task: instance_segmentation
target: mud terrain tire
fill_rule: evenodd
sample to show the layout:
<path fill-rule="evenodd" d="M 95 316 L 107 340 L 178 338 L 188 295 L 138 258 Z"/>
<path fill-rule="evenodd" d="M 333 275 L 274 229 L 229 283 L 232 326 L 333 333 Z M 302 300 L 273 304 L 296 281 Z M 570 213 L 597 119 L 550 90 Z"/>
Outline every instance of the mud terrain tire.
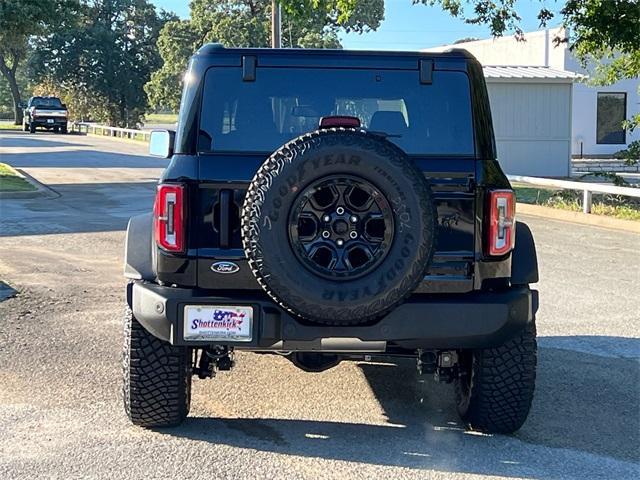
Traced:
<path fill-rule="evenodd" d="M 123 399 L 126 413 L 133 424 L 144 427 L 167 427 L 179 425 L 187 417 L 190 407 L 191 385 L 191 349 L 184 347 L 176 347 L 153 336 L 134 318 L 131 310 L 127 308 L 124 317 L 123 380 Z"/>
<path fill-rule="evenodd" d="M 470 429 L 487 433 L 513 433 L 521 427 L 527 418 L 533 398 L 536 376 L 537 350 L 535 322 L 530 322 L 522 332 L 499 347 L 476 350 L 467 353 L 467 372 L 471 375 L 457 381 L 455 387 L 458 410 L 461 418 Z"/>

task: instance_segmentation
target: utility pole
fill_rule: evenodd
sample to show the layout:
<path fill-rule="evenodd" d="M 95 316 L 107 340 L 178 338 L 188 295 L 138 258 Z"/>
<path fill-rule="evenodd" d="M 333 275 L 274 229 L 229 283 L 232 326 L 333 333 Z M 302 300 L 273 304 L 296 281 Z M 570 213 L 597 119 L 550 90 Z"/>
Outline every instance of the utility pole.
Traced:
<path fill-rule="evenodd" d="M 271 34 L 271 48 L 281 48 L 281 8 L 279 0 L 272 0 L 272 11 Z"/>

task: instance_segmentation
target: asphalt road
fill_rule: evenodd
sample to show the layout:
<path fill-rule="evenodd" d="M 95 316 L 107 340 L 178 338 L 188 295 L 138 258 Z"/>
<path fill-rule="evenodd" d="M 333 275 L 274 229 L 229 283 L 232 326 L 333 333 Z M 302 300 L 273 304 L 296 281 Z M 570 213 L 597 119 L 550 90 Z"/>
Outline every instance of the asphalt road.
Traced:
<path fill-rule="evenodd" d="M 0 132 L 0 160 L 20 168 L 58 192 L 48 198 L 3 200 L 0 206 L 0 278 L 20 291 L 18 296 L 0 303 L 0 479 L 70 478 L 400 478 L 577 478 L 631 479 L 640 477 L 640 235 L 526 217 L 537 241 L 540 260 L 539 377 L 532 413 L 523 428 L 514 436 L 483 436 L 462 431 L 454 409 L 450 387 L 417 378 L 413 362 L 394 364 L 345 363 L 320 375 L 301 372 L 281 357 L 240 354 L 237 368 L 210 381 L 195 380 L 190 419 L 179 428 L 151 432 L 130 425 L 123 413 L 120 391 L 121 316 L 123 309 L 122 247 L 127 216 L 151 208 L 154 182 L 165 163 L 145 156 L 142 145 L 93 138 Z"/>

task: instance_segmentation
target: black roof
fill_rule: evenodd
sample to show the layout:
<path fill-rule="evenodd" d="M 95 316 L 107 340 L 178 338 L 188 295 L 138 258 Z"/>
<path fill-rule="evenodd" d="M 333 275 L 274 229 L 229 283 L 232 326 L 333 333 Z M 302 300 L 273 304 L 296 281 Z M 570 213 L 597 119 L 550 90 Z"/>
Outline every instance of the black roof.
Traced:
<path fill-rule="evenodd" d="M 271 48 L 227 48 L 223 45 L 219 43 L 209 43 L 204 45 L 197 50 L 196 55 L 221 55 L 219 54 L 268 56 L 273 55 L 300 55 L 305 56 L 309 55 L 332 56 L 369 56 L 392 57 L 434 58 L 451 58 L 476 59 L 473 55 L 466 50 L 461 48 L 452 48 L 443 52 L 413 51 L 362 50 L 328 49 L 281 48 L 277 49 Z"/>
<path fill-rule="evenodd" d="M 243 56 L 257 56 L 259 66 L 288 67 L 286 66 L 327 67 L 339 66 L 344 67 L 367 68 L 415 69 L 418 65 L 418 61 L 424 59 L 432 59 L 438 68 L 466 70 L 466 65 L 479 62 L 465 49 L 451 49 L 444 52 L 404 51 L 380 51 L 329 49 L 273 48 L 226 48 L 218 43 L 209 43 L 201 47 L 193 57 L 195 61 L 211 65 L 239 65 Z"/>

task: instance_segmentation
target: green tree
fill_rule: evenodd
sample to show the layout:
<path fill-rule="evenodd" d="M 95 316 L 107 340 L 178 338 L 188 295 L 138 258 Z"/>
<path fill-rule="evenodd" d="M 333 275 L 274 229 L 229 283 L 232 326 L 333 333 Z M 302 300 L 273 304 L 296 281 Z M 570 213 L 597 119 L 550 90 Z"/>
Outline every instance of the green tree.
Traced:
<path fill-rule="evenodd" d="M 0 72 L 6 81 L 12 96 L 15 123 L 19 125 L 22 121 L 22 110 L 18 107 L 21 100 L 21 88 L 18 69 L 23 64 L 28 52 L 29 40 L 33 36 L 46 34 L 51 28 L 62 23 L 75 12 L 77 1 L 73 0 L 1 0 L 0 5 Z"/>
<path fill-rule="evenodd" d="M 148 106 L 143 86 L 150 78 L 151 72 L 159 68 L 161 60 L 156 44 L 160 30 L 165 22 L 175 20 L 175 16 L 157 12 L 154 6 L 147 0 L 84 0 L 75 22 L 49 36 L 36 40 L 37 47 L 31 61 L 32 76 L 60 85 L 61 91 L 81 97 L 79 104 L 87 106 L 77 111 L 85 111 L 95 119 L 112 125 L 135 126 Z M 49 52 L 57 52 L 52 57 Z"/>
<path fill-rule="evenodd" d="M 193 0 L 190 5 L 191 11 L 190 20 L 181 20 L 167 23 L 160 34 L 158 48 L 163 61 L 162 68 L 154 72 L 145 88 L 152 106 L 158 108 L 177 109 L 180 101 L 181 83 L 188 59 L 202 44 L 209 42 L 220 42 L 229 47 L 269 47 L 270 41 L 271 0 Z M 338 34 L 340 30 L 360 32 L 377 29 L 384 16 L 384 0 L 283 0 L 282 43 L 284 47 L 301 48 L 340 48 Z"/>
<path fill-rule="evenodd" d="M 4 75 L 0 75 L 0 113 L 4 114 L 3 118 L 7 119 L 15 117 L 14 105 L 15 107 L 14 98 L 8 80 Z M 16 70 L 16 82 L 18 86 L 18 91 L 21 97 L 28 95 L 29 87 L 29 83 L 26 74 L 26 61 L 23 60 L 18 66 Z"/>

